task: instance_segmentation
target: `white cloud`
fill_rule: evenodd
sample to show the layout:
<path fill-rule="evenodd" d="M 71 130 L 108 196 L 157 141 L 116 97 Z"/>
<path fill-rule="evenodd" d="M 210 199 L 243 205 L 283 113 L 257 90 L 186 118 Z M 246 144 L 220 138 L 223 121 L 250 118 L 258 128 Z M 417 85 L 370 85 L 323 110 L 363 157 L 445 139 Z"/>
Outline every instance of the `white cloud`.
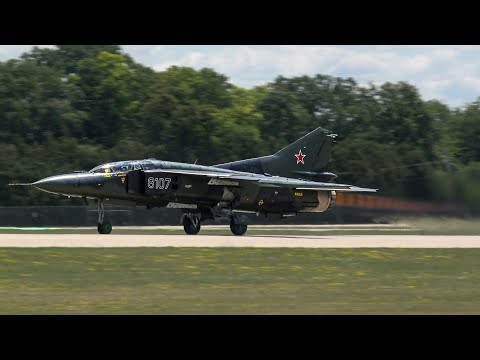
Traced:
<path fill-rule="evenodd" d="M 274 80 L 279 75 L 290 77 L 296 76 L 322 74 L 344 77 L 351 77 L 361 84 L 406 81 L 418 87 L 424 99 L 438 98 L 447 102 L 451 101 L 452 105 L 459 105 L 459 99 L 465 96 L 465 103 L 480 95 L 480 85 L 477 81 L 480 77 L 480 66 L 475 62 L 480 54 L 480 46 L 345 46 L 308 46 L 284 45 L 282 46 L 214 46 L 196 47 L 190 50 L 180 47 L 167 47 L 168 49 L 154 67 L 157 70 L 163 70 L 172 65 L 190 66 L 195 68 L 210 67 L 230 78 L 233 83 L 248 88 Z M 455 90 L 461 87 L 460 95 L 455 94 Z"/>
<path fill-rule="evenodd" d="M 451 85 L 452 81 L 448 79 L 441 79 L 439 80 L 426 80 L 421 83 L 421 85 L 427 89 L 435 91 L 438 91 L 443 89 Z"/>
<path fill-rule="evenodd" d="M 332 57 L 330 60 L 332 66 L 329 70 L 333 73 L 348 73 L 369 73 L 388 70 L 389 65 L 394 57 L 393 53 L 385 52 L 380 52 L 376 53 L 372 52 L 366 52 L 362 53 L 357 51 L 347 51 L 338 57 Z"/>
<path fill-rule="evenodd" d="M 444 60 L 451 60 L 457 56 L 458 52 L 458 50 L 454 48 L 450 47 L 443 47 L 445 48 L 440 48 L 432 52 L 433 56 L 436 58 Z"/>
<path fill-rule="evenodd" d="M 431 61 L 427 56 L 423 55 L 418 55 L 411 58 L 407 59 L 404 64 L 404 69 L 405 71 L 409 71 L 416 72 L 426 70 L 431 63 Z"/>
<path fill-rule="evenodd" d="M 229 46 L 227 47 L 220 47 L 214 51 L 202 53 L 198 51 L 193 51 L 154 65 L 155 69 L 160 70 L 164 69 L 173 64 L 197 68 L 206 67 L 211 67 L 220 72 L 230 73 L 239 72 L 250 74 L 254 73 L 258 76 L 263 76 L 263 81 L 269 81 L 270 74 L 289 76 L 300 75 L 306 73 L 310 73 L 320 66 L 330 63 L 332 59 L 337 58 L 342 51 L 337 49 L 291 46 L 274 47 L 250 46 Z"/>
<path fill-rule="evenodd" d="M 158 45 L 153 45 L 155 46 L 151 46 L 149 50 L 149 54 L 153 55 L 151 56 L 156 56 L 161 54 L 166 51 L 166 46 Z"/>
<path fill-rule="evenodd" d="M 437 99 L 445 102 L 448 99 L 445 95 L 445 91 L 452 86 L 453 81 L 449 79 L 438 79 L 434 80 L 432 79 L 428 79 L 421 82 L 417 85 L 424 99 L 427 100 Z"/>
<path fill-rule="evenodd" d="M 480 97 L 480 77 L 467 76 L 462 79 L 462 82 L 465 86 L 477 91 L 477 95 L 479 95 Z"/>

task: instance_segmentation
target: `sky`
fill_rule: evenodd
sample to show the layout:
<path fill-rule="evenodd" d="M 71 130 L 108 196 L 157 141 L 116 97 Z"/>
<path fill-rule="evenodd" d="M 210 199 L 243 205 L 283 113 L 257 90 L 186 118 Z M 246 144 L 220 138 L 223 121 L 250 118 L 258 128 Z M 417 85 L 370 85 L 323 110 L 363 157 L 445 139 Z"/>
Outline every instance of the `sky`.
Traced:
<path fill-rule="evenodd" d="M 343 77 L 350 77 L 362 85 L 390 82 L 406 81 L 418 88 L 424 100 L 437 99 L 452 107 L 459 107 L 476 100 L 480 95 L 480 46 L 472 45 L 453 46 L 447 45 L 397 45 L 391 46 L 353 45 L 237 45 L 122 45 L 123 50 L 140 63 L 159 71 L 164 70 L 173 65 L 188 66 L 198 69 L 208 67 L 228 77 L 231 83 L 247 88 L 273 81 L 279 74 L 288 77 L 320 74 Z M 17 58 L 24 52 L 31 49 L 33 45 L 0 45 L 0 61 Z M 54 47 L 51 45 L 36 45 L 40 47 Z"/>

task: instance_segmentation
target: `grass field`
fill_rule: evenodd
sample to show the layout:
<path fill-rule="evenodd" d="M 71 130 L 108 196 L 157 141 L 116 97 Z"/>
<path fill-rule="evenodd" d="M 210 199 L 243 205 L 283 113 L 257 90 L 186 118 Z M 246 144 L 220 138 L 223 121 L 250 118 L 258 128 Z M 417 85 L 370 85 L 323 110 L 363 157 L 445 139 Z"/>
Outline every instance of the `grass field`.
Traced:
<path fill-rule="evenodd" d="M 0 248 L 0 314 L 480 314 L 480 249 L 276 249 L 230 248 L 65 248 Z"/>

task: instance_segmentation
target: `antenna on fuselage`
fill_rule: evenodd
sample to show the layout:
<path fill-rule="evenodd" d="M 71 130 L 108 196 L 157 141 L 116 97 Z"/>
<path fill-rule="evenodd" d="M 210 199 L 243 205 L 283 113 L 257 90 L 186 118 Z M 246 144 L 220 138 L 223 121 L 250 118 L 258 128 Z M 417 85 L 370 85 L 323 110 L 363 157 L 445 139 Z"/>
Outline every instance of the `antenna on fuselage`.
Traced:
<path fill-rule="evenodd" d="M 198 159 L 197 157 L 194 163 L 195 166 L 196 164 L 198 160 Z"/>

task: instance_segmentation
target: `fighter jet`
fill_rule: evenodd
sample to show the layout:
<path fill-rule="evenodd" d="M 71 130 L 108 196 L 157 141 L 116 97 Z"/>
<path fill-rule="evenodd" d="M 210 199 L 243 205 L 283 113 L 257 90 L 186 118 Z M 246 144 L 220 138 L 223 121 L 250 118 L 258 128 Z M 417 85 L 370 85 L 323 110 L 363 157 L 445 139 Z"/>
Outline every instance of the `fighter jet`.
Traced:
<path fill-rule="evenodd" d="M 165 161 L 154 159 L 134 160 L 109 163 L 100 165 L 90 170 L 48 177 L 30 184 L 39 189 L 54 194 L 96 200 L 98 213 L 98 233 L 103 234 L 110 234 L 113 226 L 105 217 L 104 203 L 138 206 L 175 208 L 183 211 L 180 221 L 187 235 L 194 235 L 199 233 L 202 221 L 209 219 L 230 222 L 231 232 L 235 235 L 243 235 L 247 230 L 248 217 L 244 213 L 254 213 L 268 216 L 274 214 L 280 217 L 294 216 L 303 212 L 324 212 L 335 204 L 336 192 L 374 192 L 378 190 L 331 182 L 337 177 L 334 173 L 322 171 L 327 164 L 336 135 L 325 129 L 319 127 L 272 155 L 210 166 Z"/>

